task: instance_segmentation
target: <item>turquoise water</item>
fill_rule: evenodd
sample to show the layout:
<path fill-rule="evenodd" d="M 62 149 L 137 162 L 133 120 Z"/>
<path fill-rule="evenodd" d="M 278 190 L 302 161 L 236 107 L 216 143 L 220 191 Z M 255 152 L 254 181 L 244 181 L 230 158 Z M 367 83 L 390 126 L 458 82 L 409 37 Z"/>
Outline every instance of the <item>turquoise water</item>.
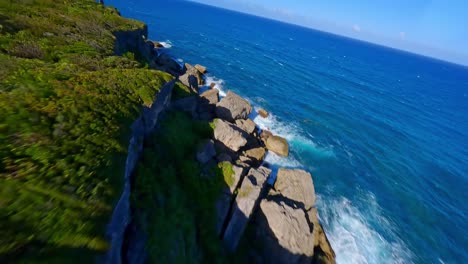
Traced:
<path fill-rule="evenodd" d="M 149 24 L 150 39 L 166 42 L 167 52 L 186 62 L 206 65 L 210 71 L 208 83 L 216 82 L 222 91 L 232 90 L 249 99 L 255 106 L 265 108 L 273 114 L 267 119 L 254 118 L 259 125 L 287 138 L 290 142 L 291 156 L 283 159 L 270 153 L 266 160 L 276 166 L 301 167 L 312 172 L 318 199 L 319 214 L 340 263 L 468 263 L 467 211 L 468 155 L 468 68 L 300 27 L 192 3 L 177 1 L 114 1 L 105 2 L 118 7 L 123 15 L 145 21 Z"/>

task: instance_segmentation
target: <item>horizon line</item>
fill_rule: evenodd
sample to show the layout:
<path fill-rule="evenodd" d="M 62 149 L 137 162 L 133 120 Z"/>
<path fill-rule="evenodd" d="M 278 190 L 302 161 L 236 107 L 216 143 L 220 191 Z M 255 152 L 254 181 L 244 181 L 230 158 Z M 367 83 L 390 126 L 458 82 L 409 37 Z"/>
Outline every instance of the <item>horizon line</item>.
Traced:
<path fill-rule="evenodd" d="M 340 34 L 338 33 L 316 28 L 309 26 L 292 22 L 282 20 L 256 14 L 241 11 L 237 10 L 204 3 L 199 2 L 195 0 L 180 0 L 183 1 L 201 5 L 233 12 L 239 14 L 251 16 L 285 24 L 295 26 L 309 30 L 312 30 L 332 35 L 339 37 L 348 39 L 354 41 L 361 42 L 385 48 L 394 50 L 395 51 L 402 52 L 422 57 L 429 59 L 451 64 L 454 65 L 465 68 L 468 68 L 468 62 L 462 62 L 452 61 L 445 58 L 438 57 L 431 55 L 427 54 L 419 53 L 415 51 L 406 49 L 399 48 L 384 44 L 362 39 Z"/>

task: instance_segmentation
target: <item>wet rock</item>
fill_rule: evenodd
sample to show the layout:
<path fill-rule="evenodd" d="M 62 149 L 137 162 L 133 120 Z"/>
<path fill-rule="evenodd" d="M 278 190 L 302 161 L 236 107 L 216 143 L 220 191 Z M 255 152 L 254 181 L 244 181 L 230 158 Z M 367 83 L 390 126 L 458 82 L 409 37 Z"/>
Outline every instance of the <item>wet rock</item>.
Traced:
<path fill-rule="evenodd" d="M 288 142 L 284 138 L 277 136 L 269 136 L 266 141 L 265 144 L 267 149 L 279 155 L 284 156 L 288 156 L 289 152 L 289 147 Z"/>
<path fill-rule="evenodd" d="M 233 151 L 236 152 L 242 147 L 246 145 L 247 141 L 245 132 L 236 126 L 220 119 L 216 119 L 215 124 L 214 135 L 215 139 L 224 144 L 228 148 Z"/>
<path fill-rule="evenodd" d="M 233 92 L 229 91 L 225 97 L 217 104 L 216 111 L 216 115 L 220 118 L 228 121 L 233 122 L 237 119 L 244 119 L 251 113 L 252 109 L 251 105 L 249 102 Z"/>
<path fill-rule="evenodd" d="M 258 113 L 261 117 L 266 118 L 269 116 L 269 112 L 267 112 L 267 111 L 263 109 L 259 109 L 258 112 Z"/>

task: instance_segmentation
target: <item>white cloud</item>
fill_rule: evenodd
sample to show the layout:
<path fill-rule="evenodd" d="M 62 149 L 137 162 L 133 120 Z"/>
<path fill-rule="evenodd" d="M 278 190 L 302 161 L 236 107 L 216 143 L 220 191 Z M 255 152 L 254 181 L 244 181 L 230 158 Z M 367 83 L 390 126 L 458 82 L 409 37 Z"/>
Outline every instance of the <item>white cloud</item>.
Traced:
<path fill-rule="evenodd" d="M 353 27 L 352 27 L 355 32 L 360 32 L 361 30 L 360 26 L 356 24 L 354 24 Z"/>

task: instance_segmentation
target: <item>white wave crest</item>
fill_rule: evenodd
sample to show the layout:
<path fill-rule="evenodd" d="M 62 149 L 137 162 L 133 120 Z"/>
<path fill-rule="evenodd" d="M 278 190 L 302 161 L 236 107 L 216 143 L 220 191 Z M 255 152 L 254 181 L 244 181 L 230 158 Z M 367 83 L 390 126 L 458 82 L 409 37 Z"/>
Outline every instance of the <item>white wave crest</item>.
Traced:
<path fill-rule="evenodd" d="M 218 89 L 220 98 L 222 98 L 226 96 L 226 93 L 224 89 L 225 81 L 222 79 L 218 78 L 214 76 L 206 75 L 205 77 L 206 89 L 209 89 L 210 85 L 213 83 L 215 84 L 214 88 Z"/>
<path fill-rule="evenodd" d="M 373 195 L 369 194 L 365 198 L 367 201 L 365 212 L 362 212 L 345 197 L 323 197 L 317 194 L 317 205 L 320 210 L 319 218 L 324 226 L 328 238 L 336 254 L 336 263 L 411 263 L 411 252 L 395 233 L 395 229 L 383 215 Z M 384 237 L 371 227 L 370 221 L 378 221 L 379 225 L 386 231 L 387 235 L 390 239 Z"/>
<path fill-rule="evenodd" d="M 170 40 L 165 40 L 167 41 L 159 41 L 160 44 L 164 46 L 163 47 L 167 49 L 172 48 L 173 44 Z"/>

